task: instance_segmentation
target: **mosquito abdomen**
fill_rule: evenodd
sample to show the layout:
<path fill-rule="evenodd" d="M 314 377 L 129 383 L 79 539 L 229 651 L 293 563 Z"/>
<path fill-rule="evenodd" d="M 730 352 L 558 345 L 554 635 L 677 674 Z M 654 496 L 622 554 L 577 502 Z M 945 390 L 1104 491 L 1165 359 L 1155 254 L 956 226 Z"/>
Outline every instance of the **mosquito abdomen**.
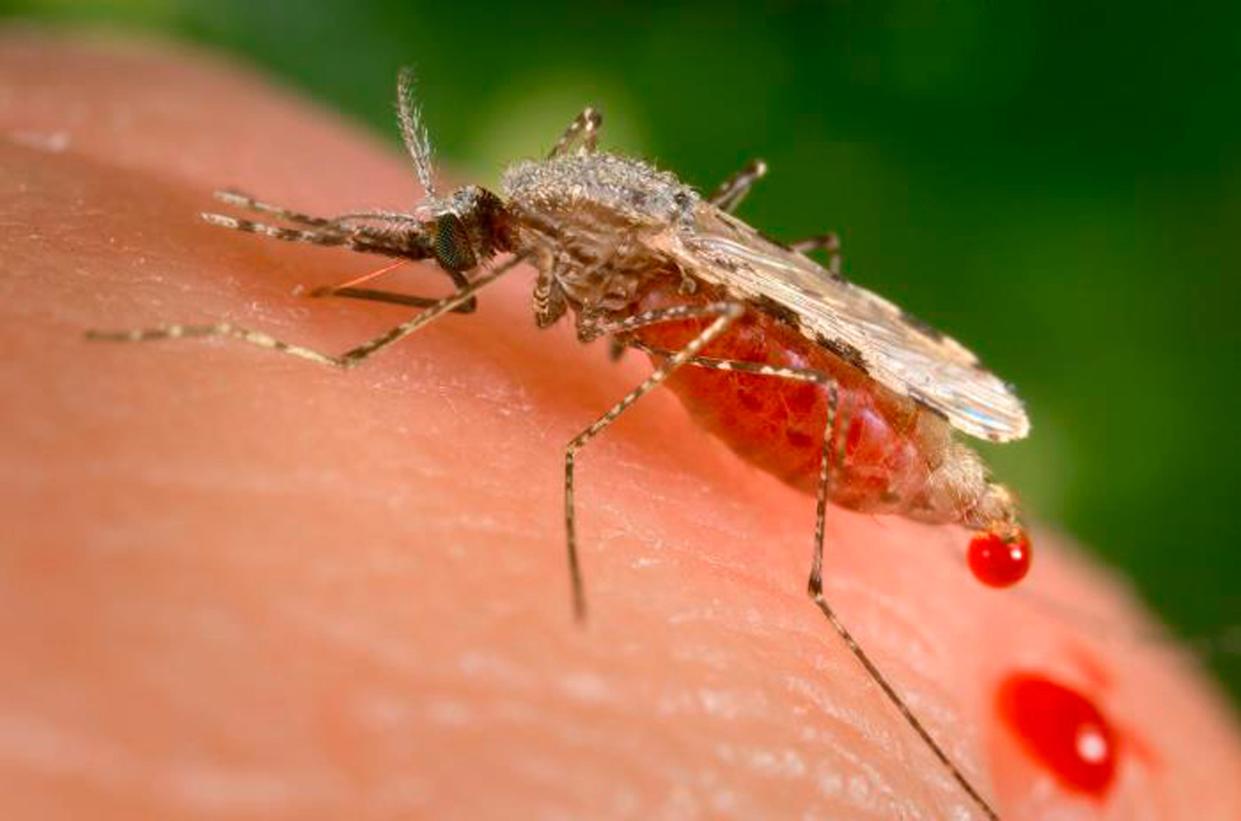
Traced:
<path fill-rule="evenodd" d="M 840 407 L 832 432 L 833 464 L 828 497 L 837 504 L 862 512 L 895 513 L 935 522 L 963 521 L 970 504 L 959 495 L 936 492 L 937 470 L 952 453 L 950 432 L 942 419 L 875 383 L 851 365 L 806 338 L 774 316 L 752 309 L 704 353 L 708 356 L 784 367 L 809 368 L 834 378 Z M 666 382 L 701 426 L 719 438 L 742 458 L 800 490 L 813 494 L 817 483 L 828 409 L 828 387 L 749 373 L 683 367 Z M 652 326 L 637 333 L 639 340 L 654 349 L 676 350 L 699 329 L 701 323 L 685 322 Z M 638 309 L 648 309 L 687 300 L 671 288 L 657 288 L 646 293 Z M 708 301 L 712 295 L 702 292 L 691 299 Z"/>

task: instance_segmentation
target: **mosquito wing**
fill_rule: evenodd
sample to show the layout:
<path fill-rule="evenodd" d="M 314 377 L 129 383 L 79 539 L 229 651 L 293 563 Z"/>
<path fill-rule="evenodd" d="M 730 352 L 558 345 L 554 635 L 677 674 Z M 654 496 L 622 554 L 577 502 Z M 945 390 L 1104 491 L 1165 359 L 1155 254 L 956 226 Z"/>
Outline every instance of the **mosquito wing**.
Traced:
<path fill-rule="evenodd" d="M 833 275 L 807 257 L 768 240 L 749 225 L 704 202 L 695 208 L 691 222 L 675 231 L 664 233 L 655 242 L 687 271 L 742 298 L 760 303 L 773 301 L 797 316 L 803 334 L 841 355 L 884 386 L 944 415 L 953 427 L 975 437 L 1000 442 L 1021 439 L 1029 433 L 1029 423 L 1023 405 L 1008 385 L 982 367 L 976 356 L 959 343 L 916 320 L 885 299 Z"/>

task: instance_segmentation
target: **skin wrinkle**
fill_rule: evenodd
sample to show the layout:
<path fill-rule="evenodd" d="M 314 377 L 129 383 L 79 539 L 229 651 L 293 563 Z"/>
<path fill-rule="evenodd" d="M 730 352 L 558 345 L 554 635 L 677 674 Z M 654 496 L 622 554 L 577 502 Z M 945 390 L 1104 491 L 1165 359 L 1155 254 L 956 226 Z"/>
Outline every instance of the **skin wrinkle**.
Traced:
<path fill-rule="evenodd" d="M 141 759 L 110 740 L 65 734 L 58 729 L 54 720 L 23 711 L 21 715 L 0 717 L 0 760 L 24 764 L 47 775 L 85 781 L 105 790 L 159 793 L 184 809 L 200 811 L 207 808 L 253 811 L 275 809 L 291 809 L 300 805 L 313 806 L 341 789 L 342 784 L 333 789 L 323 773 L 268 773 L 235 769 L 220 769 L 205 761 L 175 761 L 156 764 L 160 772 L 151 773 L 152 762 Z M 210 779 L 210 790 L 201 789 L 203 779 Z"/>

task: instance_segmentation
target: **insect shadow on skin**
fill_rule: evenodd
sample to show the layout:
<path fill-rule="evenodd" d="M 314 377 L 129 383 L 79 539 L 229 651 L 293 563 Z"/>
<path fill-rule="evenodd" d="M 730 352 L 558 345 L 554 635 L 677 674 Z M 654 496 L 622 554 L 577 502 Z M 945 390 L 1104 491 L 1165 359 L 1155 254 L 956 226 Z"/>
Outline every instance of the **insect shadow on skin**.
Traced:
<path fill-rule="evenodd" d="M 544 160 L 517 162 L 504 173 L 503 197 L 477 186 L 465 186 L 440 197 L 433 181 L 430 141 L 413 98 L 413 74 L 402 69 L 397 87 L 401 133 L 426 197 L 410 212 L 367 210 L 322 218 L 273 205 L 236 191 L 218 191 L 217 200 L 285 224 L 214 213 L 201 214 L 212 225 L 293 242 L 342 247 L 401 260 L 433 260 L 456 286 L 450 297 L 433 299 L 357 286 L 392 267 L 313 293 L 422 307 L 415 317 L 340 354 L 325 353 L 230 323 L 87 332 L 91 339 L 122 341 L 224 336 L 332 367 L 348 370 L 449 312 L 471 312 L 479 292 L 528 260 L 538 272 L 532 296 L 535 322 L 547 328 L 572 311 L 580 341 L 608 338 L 617 352 L 630 347 L 651 356 L 652 373 L 566 445 L 563 487 L 567 552 L 575 616 L 585 620 L 586 602 L 577 546 L 574 489 L 576 454 L 642 396 L 667 381 L 701 424 L 748 460 L 817 497 L 809 595 L 854 656 L 952 777 L 989 818 L 998 815 L 928 731 L 838 617 L 822 592 L 822 563 L 827 501 L 857 510 L 962 524 L 979 531 L 971 545 L 1028 547 L 1011 492 L 991 480 L 979 456 L 952 438 L 952 428 L 996 442 L 1022 438 L 1030 427 L 1020 401 L 963 346 L 915 321 L 891 303 L 845 281 L 840 272 L 839 242 L 833 233 L 786 245 L 768 239 L 730 213 L 767 171 L 762 161 L 751 162 L 705 199 L 666 171 L 596 148 L 602 117 L 589 107 L 572 121 Z M 826 269 L 804 255 L 816 249 L 830 253 Z"/>

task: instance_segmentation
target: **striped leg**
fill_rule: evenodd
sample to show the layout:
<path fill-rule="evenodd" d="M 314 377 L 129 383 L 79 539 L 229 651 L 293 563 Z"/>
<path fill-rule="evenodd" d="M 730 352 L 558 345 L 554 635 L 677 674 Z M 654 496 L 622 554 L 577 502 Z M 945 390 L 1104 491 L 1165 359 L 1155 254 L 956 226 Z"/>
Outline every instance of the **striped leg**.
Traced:
<path fill-rule="evenodd" d="M 814 551 L 808 585 L 808 594 L 860 664 L 923 742 L 984 814 L 991 819 L 999 819 L 996 812 L 912 711 L 906 702 L 852 635 L 825 597 L 822 580 L 822 569 L 827 495 L 834 455 L 839 459 L 840 453 L 833 454 L 831 446 L 838 408 L 838 399 L 835 382 L 831 377 L 814 370 L 771 366 L 759 363 L 719 359 L 694 355 L 683 359 L 683 364 L 711 369 L 746 373 L 809 382 L 826 386 L 828 390 L 828 409 L 816 496 L 816 518 Z M 666 357 L 670 364 L 675 352 L 653 348 L 635 340 L 628 342 L 629 346 L 656 356 Z"/>
<path fill-rule="evenodd" d="M 757 159 L 752 161 L 721 184 L 711 196 L 708 202 L 726 212 L 733 212 L 749 192 L 752 186 L 767 173 L 767 165 L 763 160 Z"/>
<path fill-rule="evenodd" d="M 825 251 L 828 255 L 828 270 L 835 277 L 841 276 L 842 260 L 839 236 L 834 232 L 830 232 L 792 243 L 788 246 L 797 253 L 807 254 L 814 251 Z"/>
<path fill-rule="evenodd" d="M 548 155 L 548 160 L 557 157 L 571 149 L 579 140 L 583 142 L 583 149 L 588 153 L 593 153 L 597 146 L 598 133 L 602 124 L 602 115 L 592 107 L 587 107 L 573 119 Z"/>
<path fill-rule="evenodd" d="M 602 416 L 572 439 L 565 447 L 564 503 L 568 561 L 571 579 L 574 613 L 579 622 L 586 619 L 586 604 L 576 540 L 574 494 L 574 470 L 576 453 L 611 424 L 626 410 L 719 335 L 737 318 L 744 313 L 744 305 L 731 302 L 718 302 L 700 306 L 677 306 L 644 312 L 619 321 L 598 323 L 579 329 L 579 335 L 586 339 L 608 334 L 623 333 L 658 323 L 694 318 L 714 317 L 714 321 L 679 351 L 674 353 L 640 384 L 628 393 Z"/>
<path fill-rule="evenodd" d="M 686 359 L 685 364 L 710 369 L 751 374 L 811 383 L 825 386 L 828 392 L 828 408 L 816 494 L 816 518 L 812 567 L 809 584 L 810 594 L 818 603 L 822 596 L 822 563 L 825 535 L 825 519 L 831 467 L 843 455 L 832 451 L 838 408 L 837 384 L 833 378 L 821 372 L 803 368 L 773 366 L 760 363 L 695 356 Z M 627 346 L 655 356 L 670 359 L 674 352 L 652 347 L 638 340 L 627 340 Z M 828 616 L 855 654 L 862 651 L 842 624 Z M 867 660 L 862 662 L 869 670 L 872 665 Z"/>
<path fill-rule="evenodd" d="M 436 301 L 420 314 L 377 337 L 338 355 L 330 354 L 279 340 L 267 334 L 237 326 L 227 322 L 202 325 L 174 325 L 157 328 L 122 331 L 87 331 L 87 339 L 97 340 L 131 342 L 190 337 L 232 337 L 253 345 L 274 350 L 324 365 L 344 369 L 354 367 L 377 352 L 415 332 L 444 314 L 465 303 L 478 291 L 494 282 L 523 261 L 525 257 L 516 257 L 496 268 L 491 270 L 454 294 Z"/>

